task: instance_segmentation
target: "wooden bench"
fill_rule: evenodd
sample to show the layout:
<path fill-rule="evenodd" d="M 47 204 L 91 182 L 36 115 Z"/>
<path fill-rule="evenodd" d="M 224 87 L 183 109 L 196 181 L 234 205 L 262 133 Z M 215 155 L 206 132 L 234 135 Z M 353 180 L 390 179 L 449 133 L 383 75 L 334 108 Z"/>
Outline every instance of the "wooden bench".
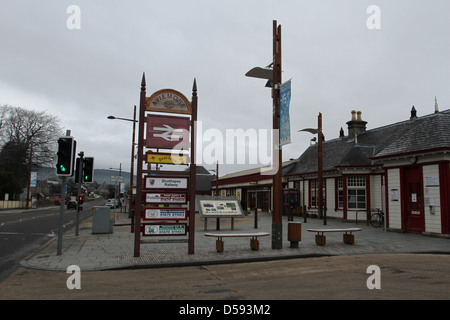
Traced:
<path fill-rule="evenodd" d="M 354 244 L 354 235 L 351 233 L 354 232 L 360 231 L 363 229 L 359 228 L 348 228 L 344 229 L 307 229 L 307 231 L 312 232 L 316 232 L 315 240 L 317 245 L 322 245 L 322 246 L 326 244 L 326 238 L 323 233 L 332 232 L 344 232 L 343 237 L 343 239 L 344 243 L 349 244 Z"/>
<path fill-rule="evenodd" d="M 250 243 L 250 248 L 253 250 L 259 250 L 259 240 L 256 238 L 266 236 L 270 236 L 270 234 L 268 233 L 263 232 L 259 232 L 257 233 L 227 233 L 229 234 L 221 233 L 205 233 L 205 236 L 210 237 L 215 237 L 217 238 L 216 243 L 216 248 L 217 252 L 223 252 L 224 250 L 224 245 L 223 238 L 230 237 L 249 237 L 251 238 Z"/>

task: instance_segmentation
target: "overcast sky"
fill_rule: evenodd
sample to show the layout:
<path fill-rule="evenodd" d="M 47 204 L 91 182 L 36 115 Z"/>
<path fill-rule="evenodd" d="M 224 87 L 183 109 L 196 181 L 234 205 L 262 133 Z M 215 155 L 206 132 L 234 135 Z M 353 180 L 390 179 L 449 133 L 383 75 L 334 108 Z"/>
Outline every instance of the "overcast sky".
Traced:
<path fill-rule="evenodd" d="M 450 108 L 450 0 L 347 1 L 279 0 L 144 0 L 118 1 L 106 0 L 72 1 L 0 0 L 0 105 L 7 104 L 55 114 L 64 130 L 69 129 L 77 141 L 77 150 L 95 158 L 95 169 L 122 167 L 129 172 L 132 122 L 106 119 L 108 115 L 132 119 L 134 105 L 139 106 L 140 81 L 144 71 L 147 79 L 147 96 L 160 89 L 169 88 L 181 91 L 190 101 L 193 79 L 197 79 L 199 104 L 198 115 L 203 130 L 216 129 L 225 133 L 226 129 L 270 129 L 272 125 L 272 109 L 271 90 L 264 87 L 264 80 L 245 77 L 246 72 L 256 66 L 267 66 L 272 60 L 272 21 L 276 19 L 282 27 L 283 82 L 292 78 L 292 91 L 290 119 L 292 143 L 283 147 L 283 160 L 299 157 L 309 145 L 311 134 L 296 132 L 303 128 L 317 126 L 317 114 L 322 111 L 324 134 L 327 140 L 338 137 L 340 128 L 345 130 L 353 109 L 361 111 L 369 129 L 408 119 L 413 104 L 421 116 L 434 112 L 434 100 L 436 95 L 441 111 Z M 80 10 L 79 29 L 69 29 L 66 22 L 73 26 L 73 11 L 66 12 L 70 5 L 76 5 Z M 244 166 L 221 165 L 220 175 L 256 165 L 248 163 Z M 370 4 L 379 7 L 379 15 L 374 11 L 366 12 Z M 379 29 L 368 28 L 367 20 L 371 26 L 378 23 Z M 208 168 L 215 168 L 212 164 L 202 163 Z"/>

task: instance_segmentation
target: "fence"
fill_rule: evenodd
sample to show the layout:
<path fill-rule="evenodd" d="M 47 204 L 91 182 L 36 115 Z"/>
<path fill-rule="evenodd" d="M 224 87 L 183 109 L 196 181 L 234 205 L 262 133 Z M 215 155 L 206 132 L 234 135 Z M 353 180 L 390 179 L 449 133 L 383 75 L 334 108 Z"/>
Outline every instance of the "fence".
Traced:
<path fill-rule="evenodd" d="M 26 208 L 26 201 L 21 201 L 7 200 L 9 201 L 4 200 L 0 200 L 0 210 L 3 209 L 11 209 L 22 208 Z M 32 204 L 30 200 L 29 202 L 29 208 L 33 207 L 32 206 Z"/>

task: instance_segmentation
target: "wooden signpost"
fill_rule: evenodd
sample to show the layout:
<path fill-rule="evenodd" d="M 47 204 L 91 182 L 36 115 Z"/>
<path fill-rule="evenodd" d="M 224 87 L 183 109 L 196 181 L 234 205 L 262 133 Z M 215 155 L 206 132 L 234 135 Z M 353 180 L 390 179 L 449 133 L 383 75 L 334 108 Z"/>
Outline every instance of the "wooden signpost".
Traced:
<path fill-rule="evenodd" d="M 140 257 L 141 235 L 145 237 L 160 236 L 188 236 L 188 254 L 194 254 L 195 218 L 195 191 L 196 181 L 195 146 L 192 142 L 196 140 L 195 124 L 197 120 L 197 93 L 196 80 L 194 79 L 191 103 L 181 92 L 170 89 L 160 90 L 146 98 L 146 86 L 144 73 L 141 84 L 137 170 L 135 223 L 134 256 Z M 162 171 L 151 168 L 151 164 L 178 165 L 184 165 L 189 166 L 189 171 Z M 154 114 L 155 112 L 174 113 L 178 116 Z M 143 162 L 149 164 L 150 169 L 144 169 Z"/>

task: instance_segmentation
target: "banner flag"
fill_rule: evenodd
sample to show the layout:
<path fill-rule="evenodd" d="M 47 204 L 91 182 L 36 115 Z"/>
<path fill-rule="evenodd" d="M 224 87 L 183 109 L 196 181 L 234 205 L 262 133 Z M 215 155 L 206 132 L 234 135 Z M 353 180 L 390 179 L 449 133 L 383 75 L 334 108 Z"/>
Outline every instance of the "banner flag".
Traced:
<path fill-rule="evenodd" d="M 291 143 L 290 126 L 290 120 L 289 111 L 291 96 L 291 79 L 281 85 L 280 92 L 280 145 L 282 146 Z"/>

